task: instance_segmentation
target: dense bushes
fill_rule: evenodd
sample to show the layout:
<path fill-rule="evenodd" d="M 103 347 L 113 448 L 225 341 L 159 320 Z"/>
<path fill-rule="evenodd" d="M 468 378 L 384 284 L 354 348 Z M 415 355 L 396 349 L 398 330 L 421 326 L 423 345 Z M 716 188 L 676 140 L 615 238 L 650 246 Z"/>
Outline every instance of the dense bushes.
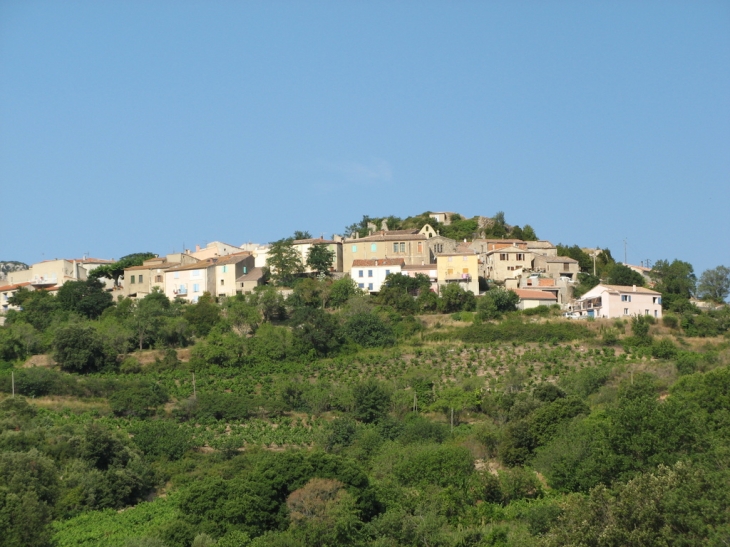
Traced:
<path fill-rule="evenodd" d="M 471 325 L 457 334 L 464 342 L 473 343 L 512 342 L 510 341 L 529 342 L 563 342 L 590 337 L 591 333 L 585 326 L 575 322 L 550 322 L 540 323 L 524 322 L 517 319 L 510 319 L 498 324 L 487 323 Z"/>

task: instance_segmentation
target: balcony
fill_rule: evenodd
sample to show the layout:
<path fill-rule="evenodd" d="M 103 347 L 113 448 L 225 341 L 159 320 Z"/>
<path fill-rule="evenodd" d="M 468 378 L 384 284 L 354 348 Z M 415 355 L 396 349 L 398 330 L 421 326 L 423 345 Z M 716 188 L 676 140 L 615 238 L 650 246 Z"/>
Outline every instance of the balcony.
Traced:
<path fill-rule="evenodd" d="M 187 288 L 183 286 L 177 289 L 173 290 L 173 293 L 177 296 L 187 296 L 188 292 Z"/>
<path fill-rule="evenodd" d="M 30 284 L 35 287 L 48 287 L 58 284 L 57 277 L 55 274 L 51 276 L 35 276 L 30 280 Z"/>

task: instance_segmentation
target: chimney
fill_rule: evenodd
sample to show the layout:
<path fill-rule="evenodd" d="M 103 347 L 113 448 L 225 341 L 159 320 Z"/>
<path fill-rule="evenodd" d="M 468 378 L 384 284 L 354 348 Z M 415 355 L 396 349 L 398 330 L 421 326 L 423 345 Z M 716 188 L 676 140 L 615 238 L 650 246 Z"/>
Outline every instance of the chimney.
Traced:
<path fill-rule="evenodd" d="M 633 292 L 636 292 L 637 287 L 635 286 L 637 285 L 633 285 Z"/>
<path fill-rule="evenodd" d="M 196 252 L 200 251 L 201 250 L 200 245 L 197 245 L 196 243 Z"/>
<path fill-rule="evenodd" d="M 379 264 L 377 258 L 375 261 L 375 266 L 378 266 Z"/>

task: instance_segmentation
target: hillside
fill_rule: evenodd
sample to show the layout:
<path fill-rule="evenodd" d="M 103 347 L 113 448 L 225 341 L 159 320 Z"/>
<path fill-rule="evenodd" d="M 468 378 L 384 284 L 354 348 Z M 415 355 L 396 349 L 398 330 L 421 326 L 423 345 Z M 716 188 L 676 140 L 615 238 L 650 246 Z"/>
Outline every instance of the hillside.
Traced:
<path fill-rule="evenodd" d="M 722 544 L 730 532 L 727 456 L 730 450 L 726 410 L 730 394 L 730 312 L 698 312 L 690 322 L 646 319 L 579 322 L 563 319 L 556 308 L 504 312 L 496 320 L 484 320 L 482 312 L 408 314 L 356 291 L 342 297 L 347 281 L 300 282 L 286 301 L 271 288 L 218 303 L 206 297 L 193 306 L 152 294 L 139 303 L 107 304 L 96 320 L 72 317 L 64 307 L 75 304 L 39 291 L 0 333 L 0 470 L 7 492 L 2 510 L 8 545 L 163 546 L 402 545 L 568 545 L 599 536 L 612 538 L 606 545 L 671 545 Z M 329 291 L 325 305 L 317 291 Z M 95 313 L 86 305 L 78 313 Z"/>

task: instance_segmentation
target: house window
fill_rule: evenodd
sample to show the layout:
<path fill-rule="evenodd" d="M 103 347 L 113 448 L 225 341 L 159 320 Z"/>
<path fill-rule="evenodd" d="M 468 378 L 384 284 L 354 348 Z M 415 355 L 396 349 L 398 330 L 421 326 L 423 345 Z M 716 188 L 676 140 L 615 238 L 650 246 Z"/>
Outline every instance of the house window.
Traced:
<path fill-rule="evenodd" d="M 631 302 L 631 296 L 629 295 L 621 295 L 621 301 L 624 302 Z"/>
<path fill-rule="evenodd" d="M 368 290 L 371 291 L 373 290 L 373 283 L 369 283 L 368 286 Z"/>
<path fill-rule="evenodd" d="M 196 278 L 201 276 L 201 270 L 193 270 L 191 274 L 191 277 Z"/>
<path fill-rule="evenodd" d="M 507 253 L 500 253 L 499 257 L 500 261 L 508 261 L 509 258 Z"/>
<path fill-rule="evenodd" d="M 352 253 L 357 253 L 357 245 L 352 245 Z"/>
<path fill-rule="evenodd" d="M 657 318 L 658 318 L 658 311 L 656 310 L 654 310 L 654 317 Z"/>
<path fill-rule="evenodd" d="M 133 284 L 135 284 L 135 277 L 133 274 L 130 279 L 130 283 Z"/>
<path fill-rule="evenodd" d="M 646 309 L 645 311 L 645 315 L 648 315 L 646 316 L 650 315 L 650 310 Z"/>
<path fill-rule="evenodd" d="M 390 270 L 387 270 L 386 268 L 385 272 L 386 278 L 389 274 L 390 276 Z"/>
<path fill-rule="evenodd" d="M 143 281 L 143 275 L 140 274 L 138 280 L 139 283 L 142 283 Z"/>
<path fill-rule="evenodd" d="M 227 265 L 224 265 L 222 268 L 222 272 L 225 273 L 227 273 Z"/>
<path fill-rule="evenodd" d="M 394 243 L 393 246 L 393 251 L 394 253 L 398 253 L 399 246 L 398 243 Z"/>
<path fill-rule="evenodd" d="M 462 273 L 467 274 L 469 273 L 469 268 L 463 268 Z"/>
<path fill-rule="evenodd" d="M 360 289 L 364 289 L 364 283 L 359 283 L 358 286 Z"/>
<path fill-rule="evenodd" d="M 629 315 L 629 310 L 628 308 L 624 308 L 624 315 Z"/>
<path fill-rule="evenodd" d="M 156 277 L 155 275 L 155 282 L 157 283 L 161 283 L 162 281 L 162 277 L 161 275 L 157 275 Z"/>
<path fill-rule="evenodd" d="M 406 243 L 402 242 L 400 244 L 400 251 L 401 253 L 405 253 L 406 252 L 405 248 L 405 244 Z"/>
<path fill-rule="evenodd" d="M 199 292 L 199 284 L 194 284 L 193 287 L 193 292 Z"/>
<path fill-rule="evenodd" d="M 436 253 L 442 253 L 443 251 L 443 244 L 437 244 L 433 246 Z"/>
<path fill-rule="evenodd" d="M 359 270 L 358 273 L 358 277 L 362 278 L 363 276 L 364 278 L 364 272 L 363 270 Z"/>
<path fill-rule="evenodd" d="M 516 256 L 516 260 L 519 261 L 524 261 L 524 254 L 522 253 L 517 253 Z"/>
<path fill-rule="evenodd" d="M 570 267 L 570 263 L 563 263 L 563 270 L 565 271 L 569 271 Z"/>
<path fill-rule="evenodd" d="M 376 252 L 377 250 L 377 244 L 373 243 L 371 245 L 371 252 Z"/>
<path fill-rule="evenodd" d="M 453 256 L 449 256 L 448 258 L 448 262 L 453 262 Z"/>
<path fill-rule="evenodd" d="M 223 286 L 224 286 L 225 281 L 224 279 L 220 279 L 220 285 Z"/>
<path fill-rule="evenodd" d="M 368 275 L 369 279 L 371 277 L 373 277 L 373 270 L 368 270 Z"/>
<path fill-rule="evenodd" d="M 247 274 L 247 266 L 244 266 L 243 269 L 243 274 Z"/>
<path fill-rule="evenodd" d="M 417 245 L 417 251 L 420 255 L 423 251 L 423 244 L 422 242 L 418 242 Z"/>
<path fill-rule="evenodd" d="M 179 278 L 179 272 L 174 272 L 174 278 L 177 279 Z"/>

